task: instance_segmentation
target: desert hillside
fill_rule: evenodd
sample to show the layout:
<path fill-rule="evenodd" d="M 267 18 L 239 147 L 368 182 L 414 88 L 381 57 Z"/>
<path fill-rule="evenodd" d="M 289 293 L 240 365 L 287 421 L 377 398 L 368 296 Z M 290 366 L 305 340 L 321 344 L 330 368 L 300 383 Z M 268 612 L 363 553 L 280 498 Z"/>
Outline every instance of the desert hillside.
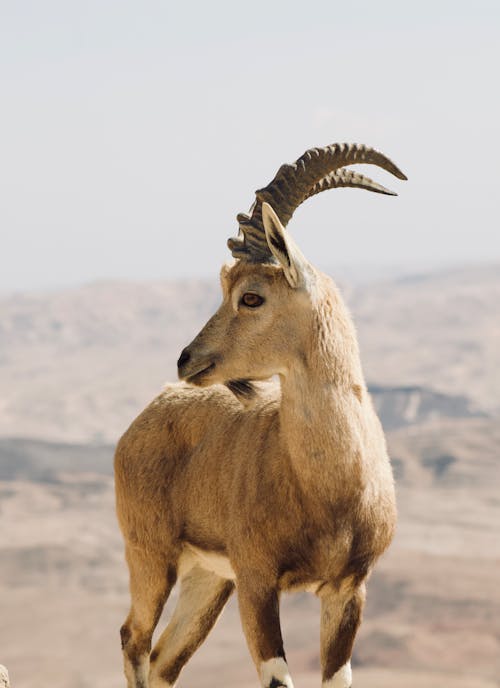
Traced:
<path fill-rule="evenodd" d="M 426 274 L 415 274 L 386 282 L 345 290 L 359 330 L 363 359 L 368 378 L 373 383 L 381 383 L 385 385 L 420 384 L 432 387 L 442 392 L 468 396 L 478 407 L 497 413 L 500 409 L 500 320 L 499 313 L 500 293 L 500 264 Z"/>
<path fill-rule="evenodd" d="M 402 428 L 388 435 L 398 480 L 399 526 L 396 540 L 369 582 L 368 605 L 354 656 L 356 684 L 359 688 L 386 687 L 494 688 L 500 669 L 500 600 L 498 588 L 500 502 L 498 498 L 500 425 L 494 420 L 473 418 L 465 420 L 445 420 Z M 112 449 L 100 449 L 93 464 L 81 446 L 52 447 L 54 460 L 51 466 L 45 442 L 39 449 L 44 473 L 35 480 L 26 480 L 24 467 L 0 483 L 0 599 L 4 623 L 0 625 L 0 656 L 18 685 L 33 688 L 49 682 L 55 688 L 90 686 L 112 688 L 122 686 L 118 630 L 128 608 L 127 583 L 120 538 L 113 514 L 113 487 L 110 472 Z M 255 685 L 254 669 L 250 663 L 233 600 L 204 647 L 186 670 L 179 685 L 214 686 L 214 677 L 245 686 Z M 283 601 L 283 624 L 290 662 L 298 685 L 317 686 L 319 676 L 318 641 L 319 607 L 313 595 L 287 595 Z M 32 458 L 36 453 L 35 442 L 29 446 Z M 1 457 L 8 443 L 1 444 Z M 69 460 L 61 462 L 63 452 Z"/>
<path fill-rule="evenodd" d="M 216 283 L 201 281 L 178 283 L 97 283 L 74 289 L 0 297 L 0 661 L 9 668 L 13 687 L 116 688 L 123 685 L 118 629 L 127 611 L 127 581 L 120 537 L 114 516 L 112 466 L 113 444 L 126 425 L 175 372 L 175 359 L 220 301 Z M 370 580 L 365 620 L 354 651 L 355 685 L 361 688 L 495 688 L 500 672 L 500 596 L 498 590 L 500 501 L 497 494 L 500 481 L 500 266 L 425 274 L 343 288 L 357 322 L 363 358 L 373 399 L 386 429 L 397 485 L 400 517 L 396 540 Z M 244 688 L 257 685 L 233 599 L 211 637 L 181 677 L 180 688 L 193 684 L 208 688 L 217 681 L 237 682 Z M 283 598 L 283 625 L 289 659 L 297 687 L 319 685 L 318 642 L 319 609 L 315 597 L 305 594 Z"/>

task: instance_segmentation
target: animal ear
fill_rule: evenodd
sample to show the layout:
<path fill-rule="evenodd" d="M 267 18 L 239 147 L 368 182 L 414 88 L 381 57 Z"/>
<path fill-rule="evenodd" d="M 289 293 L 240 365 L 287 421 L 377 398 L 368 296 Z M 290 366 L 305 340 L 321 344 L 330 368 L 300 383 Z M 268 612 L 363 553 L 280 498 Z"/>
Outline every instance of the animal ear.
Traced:
<path fill-rule="evenodd" d="M 273 209 L 267 202 L 262 203 L 262 217 L 268 245 L 271 252 L 281 265 L 284 271 L 285 277 L 292 288 L 299 288 L 304 282 L 304 273 L 307 263 L 300 251 L 291 238 L 287 236 L 286 231 L 277 215 Z"/>

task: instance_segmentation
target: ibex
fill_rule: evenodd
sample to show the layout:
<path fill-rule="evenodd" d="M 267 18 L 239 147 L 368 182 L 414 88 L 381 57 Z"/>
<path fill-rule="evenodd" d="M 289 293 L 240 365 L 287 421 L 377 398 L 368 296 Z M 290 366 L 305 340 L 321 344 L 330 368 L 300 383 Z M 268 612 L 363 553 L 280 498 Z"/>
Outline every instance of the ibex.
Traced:
<path fill-rule="evenodd" d="M 284 228 L 295 210 L 308 197 L 329 188 L 354 187 L 392 195 L 390 191 L 344 166 L 354 163 L 372 163 L 403 179 L 407 178 L 383 153 L 359 144 L 337 144 L 309 150 L 292 165 L 283 165 L 271 183 L 257 192 L 250 214 L 238 214 L 240 236 L 228 240 L 235 262 L 221 269 L 222 304 L 177 361 L 181 382 L 167 387 L 132 424 L 118 444 L 115 462 L 117 513 L 125 541 L 130 578 L 131 610 L 120 631 L 128 688 L 172 687 L 186 662 L 205 639 L 236 586 L 242 627 L 263 688 L 292 688 L 280 631 L 279 600 L 281 591 L 308 590 L 321 599 L 321 659 L 323 687 L 350 688 L 351 680 L 350 658 L 365 599 L 365 582 L 375 562 L 392 540 L 396 517 L 393 479 L 382 430 L 365 386 L 353 322 L 334 283 L 306 260 Z M 171 620 L 151 652 L 152 635 L 165 603 L 177 580 L 181 589 Z M 277 376 L 280 384 L 252 384 Z"/>

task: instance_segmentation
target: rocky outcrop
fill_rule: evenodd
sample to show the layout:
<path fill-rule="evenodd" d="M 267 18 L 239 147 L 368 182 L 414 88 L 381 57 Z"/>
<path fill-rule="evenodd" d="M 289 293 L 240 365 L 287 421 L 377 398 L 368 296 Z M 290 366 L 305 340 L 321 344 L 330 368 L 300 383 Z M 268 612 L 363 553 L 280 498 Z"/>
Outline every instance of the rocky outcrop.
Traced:
<path fill-rule="evenodd" d="M 0 666 L 0 688 L 8 688 L 10 687 L 9 678 L 8 672 L 5 666 L 1 665 Z"/>

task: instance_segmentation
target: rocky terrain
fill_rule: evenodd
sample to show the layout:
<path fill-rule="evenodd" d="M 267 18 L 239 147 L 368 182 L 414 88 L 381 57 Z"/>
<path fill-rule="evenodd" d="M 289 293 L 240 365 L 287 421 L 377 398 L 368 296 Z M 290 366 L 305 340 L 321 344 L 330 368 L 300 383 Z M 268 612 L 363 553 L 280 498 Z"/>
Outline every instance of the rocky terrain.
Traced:
<path fill-rule="evenodd" d="M 127 582 L 121 542 L 113 512 L 112 456 L 114 439 L 167 378 L 173 378 L 175 357 L 218 303 L 215 285 L 200 282 L 181 284 L 97 284 L 45 294 L 17 294 L 0 298 L 0 662 L 9 668 L 12 687 L 98 688 L 123 686 L 118 629 L 128 609 Z M 357 688 L 491 688 L 500 685 L 500 596 L 498 591 L 500 500 L 497 489 L 500 483 L 500 324 L 498 314 L 500 267 L 426 275 L 345 289 L 358 326 L 371 391 L 386 428 L 397 483 L 400 516 L 397 538 L 370 581 L 366 615 L 353 658 Z M 180 678 L 180 687 L 194 684 L 207 688 L 220 681 L 236 681 L 244 687 L 256 684 L 233 599 L 212 635 Z M 319 609 L 315 597 L 305 594 L 283 598 L 284 634 L 296 687 L 319 685 L 318 635 Z"/>

